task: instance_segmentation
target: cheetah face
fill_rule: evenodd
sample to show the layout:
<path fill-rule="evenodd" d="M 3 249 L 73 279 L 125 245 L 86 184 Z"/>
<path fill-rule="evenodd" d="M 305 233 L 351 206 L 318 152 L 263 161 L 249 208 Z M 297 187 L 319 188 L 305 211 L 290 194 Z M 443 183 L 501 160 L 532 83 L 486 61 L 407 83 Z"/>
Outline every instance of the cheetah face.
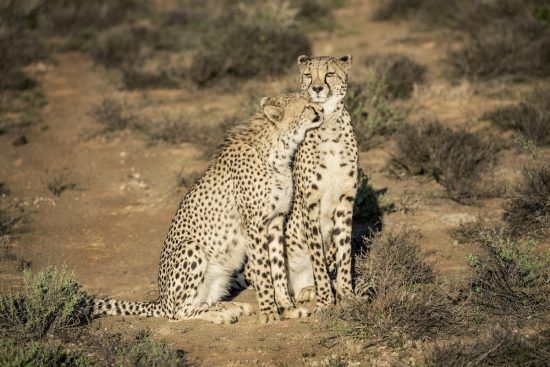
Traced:
<path fill-rule="evenodd" d="M 274 97 L 264 97 L 261 101 L 261 106 L 264 114 L 280 131 L 305 131 L 319 126 L 323 121 L 323 109 L 321 105 L 311 102 L 304 95 L 297 93 L 289 93 Z"/>
<path fill-rule="evenodd" d="M 347 88 L 347 77 L 351 64 L 352 58 L 350 54 L 337 59 L 329 56 L 311 57 L 303 55 L 298 58 L 298 63 L 301 81 L 301 89 L 304 94 L 308 95 L 312 102 L 320 103 L 324 103 L 335 98 L 337 102 L 344 98 Z"/>

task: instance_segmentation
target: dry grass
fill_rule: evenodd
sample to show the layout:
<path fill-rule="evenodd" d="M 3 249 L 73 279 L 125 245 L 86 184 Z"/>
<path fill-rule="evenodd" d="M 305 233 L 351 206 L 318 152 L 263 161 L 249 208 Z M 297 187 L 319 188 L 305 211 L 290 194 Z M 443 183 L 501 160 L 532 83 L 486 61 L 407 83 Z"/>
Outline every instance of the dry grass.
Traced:
<path fill-rule="evenodd" d="M 522 366 L 539 367 L 547 366 L 550 359 L 550 330 L 545 330 L 530 336 L 524 336 L 511 331 L 497 328 L 486 335 L 467 341 L 458 341 L 446 344 L 438 344 L 426 351 L 423 365 L 434 367 L 456 367 L 479 366 L 499 366 L 518 367 Z"/>
<path fill-rule="evenodd" d="M 405 168 L 411 174 L 425 174 L 433 176 L 435 180 L 445 187 L 450 198 L 464 204 L 470 199 L 481 196 L 488 193 L 479 187 L 479 181 L 487 170 L 494 164 L 495 146 L 483 137 L 464 130 L 455 131 L 444 126 L 437 121 L 423 121 L 417 125 L 404 125 L 395 135 L 397 146 L 397 152 L 394 161 Z"/>
<path fill-rule="evenodd" d="M 531 94 L 524 98 L 519 104 L 515 105 L 498 108 L 483 115 L 482 119 L 491 121 L 500 128 L 506 130 L 510 129 L 518 131 L 526 138 L 541 146 L 545 146 L 550 145 L 550 104 L 547 102 L 550 101 L 550 88 L 538 87 Z"/>
<path fill-rule="evenodd" d="M 524 169 L 521 182 L 514 187 L 511 199 L 505 205 L 504 219 L 513 233 L 517 236 L 531 235 L 544 237 L 550 235 L 550 166 L 546 165 L 541 165 L 536 167 Z"/>

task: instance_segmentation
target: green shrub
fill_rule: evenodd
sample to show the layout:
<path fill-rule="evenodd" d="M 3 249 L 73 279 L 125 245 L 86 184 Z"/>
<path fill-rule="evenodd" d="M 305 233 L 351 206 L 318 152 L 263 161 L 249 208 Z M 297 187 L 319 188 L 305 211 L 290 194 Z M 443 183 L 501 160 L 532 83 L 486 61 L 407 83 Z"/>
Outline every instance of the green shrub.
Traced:
<path fill-rule="evenodd" d="M 120 366 L 153 367 L 182 367 L 187 365 L 182 351 L 169 349 L 166 341 L 156 341 L 149 338 L 148 332 L 141 332 L 132 343 L 120 349 L 117 353 L 115 365 Z"/>
<path fill-rule="evenodd" d="M 68 350 L 60 346 L 56 347 L 48 347 L 36 342 L 25 343 L 21 342 L 17 342 L 12 339 L 6 338 L 0 340 L 0 365 L 4 367 L 20 367 L 24 366 L 41 367 L 76 367 L 93 366 L 92 361 L 81 353 Z"/>
<path fill-rule="evenodd" d="M 39 338 L 50 332 L 58 331 L 64 328 L 81 324 L 87 319 L 88 311 L 86 304 L 86 297 L 75 280 L 74 274 L 66 269 L 47 268 L 46 270 L 33 274 L 29 272 L 25 272 L 23 287 L 19 293 L 5 293 L 0 296 L 0 324 L 4 328 Z"/>

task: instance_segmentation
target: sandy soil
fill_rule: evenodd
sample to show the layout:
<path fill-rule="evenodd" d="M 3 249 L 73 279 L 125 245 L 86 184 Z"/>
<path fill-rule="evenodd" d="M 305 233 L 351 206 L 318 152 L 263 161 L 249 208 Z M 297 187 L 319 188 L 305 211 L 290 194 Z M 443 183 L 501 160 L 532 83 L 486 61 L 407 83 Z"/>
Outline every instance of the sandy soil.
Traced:
<path fill-rule="evenodd" d="M 64 53 L 55 56 L 56 63 L 44 67 L 39 76 L 48 104 L 43 111 L 43 123 L 24 131 L 30 143 L 12 147 L 13 136 L 0 136 L 0 172 L 12 190 L 12 196 L 20 198 L 31 212 L 30 230 L 15 241 L 15 252 L 31 261 L 33 269 L 64 264 L 73 269 L 87 292 L 131 300 L 153 300 L 157 295 L 156 276 L 158 260 L 164 236 L 183 192 L 176 184 L 176 176 L 182 169 L 186 172 L 201 172 L 208 163 L 201 152 L 203 147 L 188 145 L 170 146 L 163 144 L 151 145 L 131 132 L 85 139 L 86 133 L 99 127 L 89 114 L 90 108 L 107 95 L 119 94 L 108 75 L 80 53 Z M 323 324 L 314 317 L 299 321 L 287 321 L 262 326 L 254 315 L 231 325 L 214 325 L 199 321 L 171 323 L 166 320 L 112 317 L 95 320 L 91 326 L 129 334 L 146 327 L 156 336 L 168 339 L 174 348 L 184 349 L 190 361 L 202 366 L 295 365 L 325 365 L 334 354 L 345 355 L 347 359 L 365 366 L 373 356 L 359 352 L 360 346 L 335 344 Z M 340 25 L 334 33 L 318 33 L 313 36 L 316 54 L 354 54 L 356 66 L 351 78 L 360 76 L 362 56 L 369 53 L 399 52 L 410 56 L 429 67 L 428 86 L 417 89 L 412 100 L 415 117 L 435 115 L 450 125 L 467 122 L 485 110 L 506 100 L 484 97 L 480 90 L 500 90 L 498 85 L 450 85 L 443 79 L 441 61 L 448 46 L 444 37 L 414 30 L 408 23 L 376 23 L 368 21 L 369 6 L 357 0 L 337 11 L 336 16 Z M 396 203 L 398 211 L 384 216 L 384 228 L 412 227 L 421 230 L 423 249 L 431 251 L 438 270 L 445 276 L 460 281 L 465 267 L 464 257 L 472 248 L 454 243 L 447 231 L 462 222 L 475 220 L 477 215 L 499 218 L 502 199 L 485 200 L 479 207 L 461 205 L 445 198 L 443 187 L 425 178 L 399 179 L 389 176 L 385 167 L 390 157 L 391 146 L 361 153 L 360 163 L 375 189 L 388 188 L 384 201 Z M 239 96 L 228 92 L 183 90 L 167 92 L 151 91 L 151 96 L 172 101 L 174 108 L 183 110 L 215 105 L 223 111 L 234 109 Z M 512 181 L 528 157 L 508 151 L 501 156 L 497 174 Z M 55 198 L 46 190 L 47 181 L 64 170 L 77 187 Z M 8 268 L 0 271 L 0 282 L 7 284 L 20 278 L 21 272 Z M 248 289 L 237 296 L 237 300 L 255 303 L 253 292 Z M 273 81 L 276 86 L 293 81 Z M 128 98 L 136 98 L 136 93 L 128 93 Z"/>

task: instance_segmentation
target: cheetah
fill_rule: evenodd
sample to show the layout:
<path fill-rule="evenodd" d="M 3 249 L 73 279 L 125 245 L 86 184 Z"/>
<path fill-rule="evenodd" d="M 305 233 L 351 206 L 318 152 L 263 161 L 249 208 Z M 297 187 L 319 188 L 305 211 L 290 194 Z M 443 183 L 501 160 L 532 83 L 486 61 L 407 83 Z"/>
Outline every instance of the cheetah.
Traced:
<path fill-rule="evenodd" d="M 302 55 L 297 59 L 300 75 L 302 93 L 315 103 L 319 103 L 324 109 L 324 124 L 319 128 L 308 132 L 304 141 L 297 150 L 293 163 L 293 174 L 295 186 L 295 195 L 292 209 L 285 223 L 285 253 L 287 261 L 290 294 L 299 302 L 316 301 L 316 311 L 320 311 L 328 305 L 335 303 L 334 287 L 339 300 L 353 295 L 351 247 L 351 227 L 353 207 L 357 188 L 358 170 L 358 155 L 356 139 L 350 116 L 344 106 L 344 99 L 347 89 L 347 77 L 353 59 L 349 54 L 338 59 L 330 56 L 311 57 Z M 253 265 L 247 262 L 240 271 L 233 274 L 232 289 L 242 289 L 254 284 L 253 273 Z M 336 281 L 333 287 L 329 274 L 336 272 Z"/>
<path fill-rule="evenodd" d="M 289 294 L 284 254 L 283 232 L 284 220 L 290 209 L 293 195 L 291 160 L 308 131 L 319 127 L 323 121 L 323 108 L 300 93 L 291 93 L 269 98 L 261 98 L 261 107 L 254 117 L 231 131 L 209 167 L 184 197 L 172 221 L 161 253 L 158 277 L 159 298 L 151 302 L 135 302 L 96 298 L 92 303 L 93 315 L 111 315 L 164 316 L 170 320 L 201 319 L 216 323 L 234 323 L 240 316 L 252 314 L 252 307 L 248 304 L 221 301 L 227 296 L 231 276 L 247 257 L 254 267 L 253 279 L 260 311 L 260 321 L 264 323 L 289 318 L 309 316 L 308 310 L 295 306 Z"/>
<path fill-rule="evenodd" d="M 297 59 L 300 75 L 302 93 L 324 108 L 324 123 L 320 128 L 308 132 L 304 141 L 296 152 L 293 170 L 295 189 L 294 205 L 286 223 L 286 253 L 288 260 L 288 272 L 290 293 L 300 302 L 316 300 L 316 311 L 336 302 L 329 274 L 336 271 L 336 278 L 334 286 L 337 298 L 342 299 L 353 295 L 352 279 L 351 238 L 351 229 L 353 206 L 356 194 L 358 173 L 358 153 L 356 139 L 350 116 L 344 105 L 344 99 L 347 89 L 347 79 L 352 60 L 350 55 L 337 58 L 327 56 L 313 57 L 302 55 Z"/>

